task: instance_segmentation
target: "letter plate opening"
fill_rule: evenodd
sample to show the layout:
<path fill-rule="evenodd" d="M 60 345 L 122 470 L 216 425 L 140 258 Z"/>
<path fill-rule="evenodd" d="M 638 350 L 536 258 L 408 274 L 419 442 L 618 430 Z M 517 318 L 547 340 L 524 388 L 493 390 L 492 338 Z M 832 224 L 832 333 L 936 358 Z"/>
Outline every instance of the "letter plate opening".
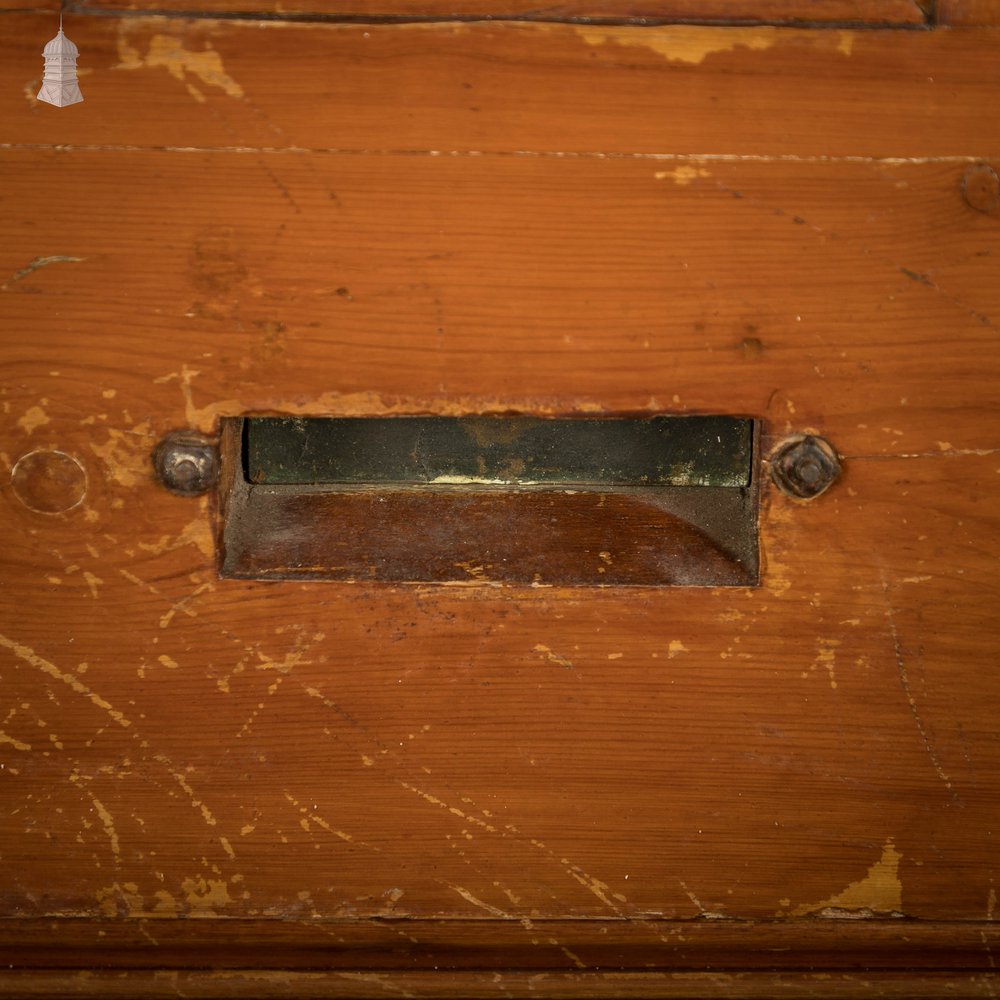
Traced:
<path fill-rule="evenodd" d="M 757 504 L 758 429 L 752 419 L 715 416 L 657 416 L 645 418 L 413 417 L 353 418 L 247 417 L 223 419 L 220 454 L 221 575 L 234 578 L 602 586 L 754 586 L 758 581 Z"/>

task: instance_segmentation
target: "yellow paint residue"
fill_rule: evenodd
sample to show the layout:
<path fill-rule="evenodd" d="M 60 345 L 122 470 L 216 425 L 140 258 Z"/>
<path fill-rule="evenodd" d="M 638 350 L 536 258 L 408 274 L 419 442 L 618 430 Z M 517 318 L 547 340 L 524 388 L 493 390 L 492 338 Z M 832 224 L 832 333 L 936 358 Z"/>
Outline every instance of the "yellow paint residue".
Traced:
<path fill-rule="evenodd" d="M 817 643 L 817 655 L 813 667 L 824 667 L 828 674 L 831 688 L 837 690 L 837 682 L 835 672 L 836 659 L 835 654 L 836 647 L 840 645 L 840 640 L 818 638 Z"/>
<path fill-rule="evenodd" d="M 32 649 L 0 634 L 0 646 L 9 649 L 15 656 L 51 677 L 61 681 L 75 691 L 88 699 L 92 704 L 106 712 L 117 724 L 124 728 L 130 728 L 131 722 L 119 711 L 115 710 L 113 706 L 77 678 L 62 671 L 54 664 L 40 656 Z"/>
<path fill-rule="evenodd" d="M 711 56 L 743 49 L 754 51 L 766 51 L 782 43 L 804 43 L 817 48 L 830 48 L 845 57 L 852 54 L 856 34 L 851 31 L 828 32 L 781 28 L 772 26 L 716 27 L 689 25 L 667 25 L 659 27 L 611 27 L 591 25 L 574 25 L 572 30 L 589 45 L 598 46 L 606 44 L 648 49 L 670 62 L 698 65 Z"/>
<path fill-rule="evenodd" d="M 764 51 L 775 45 L 782 29 L 774 27 L 735 27 L 717 28 L 687 25 L 671 25 L 657 28 L 645 27 L 640 29 L 577 25 L 573 29 L 589 45 L 615 44 L 623 46 L 647 48 L 669 61 L 696 65 L 702 63 L 708 56 L 741 48 Z"/>
<path fill-rule="evenodd" d="M 132 487 L 151 477 L 151 465 L 149 457 L 156 440 L 151 436 L 146 436 L 145 430 L 148 434 L 148 425 L 141 425 L 130 432 L 108 428 L 108 440 L 103 444 L 90 443 L 91 449 L 105 464 L 109 478 L 125 487 Z"/>
<path fill-rule="evenodd" d="M 203 555 L 210 557 L 214 555 L 214 539 L 207 513 L 207 500 L 203 497 L 202 509 L 205 514 L 190 521 L 177 536 L 163 535 L 155 542 L 138 542 L 140 549 L 157 555 L 191 545 L 197 548 Z M 185 605 L 206 590 L 212 589 L 212 584 L 208 583 L 198 587 L 194 594 L 181 603 Z M 165 615 L 166 625 L 161 618 L 161 627 L 166 627 L 179 609 L 175 608 Z"/>
<path fill-rule="evenodd" d="M 568 668 L 573 668 L 574 664 L 568 659 L 552 651 L 548 646 L 541 644 L 536 644 L 533 648 L 533 650 L 545 656 L 549 661 Z"/>
<path fill-rule="evenodd" d="M 105 829 L 111 845 L 112 853 L 116 856 L 120 855 L 119 839 L 114 824 L 113 818 L 110 813 L 100 800 L 95 797 L 91 796 L 91 800 Z"/>
<path fill-rule="evenodd" d="M 188 878 L 183 881 L 181 887 L 185 894 L 186 903 L 192 915 L 202 914 L 214 915 L 219 908 L 224 908 L 232 903 L 226 882 L 222 880 L 211 879 L 207 880 L 199 876 L 198 878 Z"/>
<path fill-rule="evenodd" d="M 30 408 L 18 421 L 18 426 L 22 428 L 25 432 L 30 434 L 37 428 L 50 422 L 50 418 L 41 407 L 36 405 Z"/>
<path fill-rule="evenodd" d="M 688 648 L 679 640 L 674 639 L 668 644 L 668 659 L 672 659 L 684 652 L 688 652 Z"/>
<path fill-rule="evenodd" d="M 179 665 L 176 661 L 166 654 L 158 656 L 158 662 L 169 669 L 177 669 Z"/>
<path fill-rule="evenodd" d="M 883 847 L 880 860 L 870 867 L 865 878 L 850 884 L 845 890 L 819 903 L 800 905 L 791 911 L 791 916 L 840 914 L 844 911 L 867 914 L 886 913 L 899 913 L 902 909 L 902 886 L 899 876 L 899 864 L 903 855 L 895 849 L 893 841 L 889 838 Z"/>
<path fill-rule="evenodd" d="M 511 397 L 455 396 L 446 401 L 436 398 L 431 400 L 385 397 L 371 391 L 344 393 L 331 391 L 308 397 L 308 401 L 295 397 L 267 401 L 267 409 L 289 415 L 365 416 L 411 415 L 415 408 L 431 407 L 438 416 L 490 415 L 529 409 L 541 415 L 553 415 L 566 413 L 563 406 L 541 405 L 534 399 Z M 192 385 L 202 372 L 182 364 L 180 371 L 171 371 L 154 379 L 154 384 L 177 383 L 184 402 L 186 426 L 211 434 L 220 417 L 235 416 L 260 407 L 260 400 L 255 396 L 221 399 L 217 396 L 203 407 L 196 404 Z M 569 412 L 576 414 L 603 413 L 605 408 L 600 402 L 579 401 L 574 403 Z M 154 440 L 149 442 L 144 457 L 148 465 L 148 454 L 156 444 Z M 206 391 L 213 394 L 214 389 L 210 387 Z"/>
<path fill-rule="evenodd" d="M 696 167 L 688 165 L 683 165 L 669 171 L 658 171 L 654 173 L 655 179 L 660 180 L 668 178 L 673 179 L 674 183 L 680 186 L 687 186 L 694 180 L 698 178 L 705 178 L 711 176 L 710 172 L 702 167 Z"/>
<path fill-rule="evenodd" d="M 0 730 L 0 743 L 5 743 L 13 746 L 16 750 L 23 751 L 31 751 L 31 745 L 10 736 Z"/>
<path fill-rule="evenodd" d="M 474 906 L 487 912 L 496 917 L 507 919 L 512 919 L 509 913 L 479 899 L 463 887 L 449 883 L 445 883 L 450 888 L 468 902 Z"/>
<path fill-rule="evenodd" d="M 119 64 L 115 68 L 121 70 L 136 70 L 146 68 L 164 68 L 176 79 L 183 84 L 194 99 L 203 104 L 205 100 L 204 94 L 187 78 L 194 77 L 205 85 L 221 89 L 230 97 L 238 99 L 244 96 L 243 88 L 225 72 L 219 53 L 206 43 L 206 47 L 200 51 L 187 50 L 184 46 L 182 40 L 169 35 L 157 34 L 150 37 L 147 54 L 143 56 L 128 40 L 129 25 L 124 21 L 119 28 L 118 45 Z"/>

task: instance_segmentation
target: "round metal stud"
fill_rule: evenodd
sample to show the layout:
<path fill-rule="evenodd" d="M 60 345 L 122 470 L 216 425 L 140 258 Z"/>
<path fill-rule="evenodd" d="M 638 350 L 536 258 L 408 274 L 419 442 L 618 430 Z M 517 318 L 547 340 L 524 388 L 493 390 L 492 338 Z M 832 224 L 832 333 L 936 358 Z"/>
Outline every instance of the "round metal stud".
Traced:
<path fill-rule="evenodd" d="M 774 482 L 783 493 L 796 499 L 811 500 L 825 492 L 839 476 L 841 468 L 837 453 L 826 439 L 812 435 L 797 435 L 782 442 L 770 458 L 771 471 Z"/>
<path fill-rule="evenodd" d="M 213 442 L 197 432 L 184 430 L 170 432 L 161 441 L 154 452 L 153 461 L 158 478 L 167 489 L 176 494 L 186 496 L 196 496 L 206 492 L 215 485 L 217 469 L 217 449 Z"/>

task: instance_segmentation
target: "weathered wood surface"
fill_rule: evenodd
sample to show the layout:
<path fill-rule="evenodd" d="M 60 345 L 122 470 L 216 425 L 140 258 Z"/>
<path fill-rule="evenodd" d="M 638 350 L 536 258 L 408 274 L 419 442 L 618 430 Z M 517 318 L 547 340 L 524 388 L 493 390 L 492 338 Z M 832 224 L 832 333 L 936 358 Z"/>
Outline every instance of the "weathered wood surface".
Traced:
<path fill-rule="evenodd" d="M 84 101 L 72 114 L 33 102 L 42 68 L 40 47 L 52 29 L 52 15 L 4 15 L 5 46 L 0 95 L 4 145 L 70 146 L 80 152 L 159 148 L 214 151 L 285 150 L 288 156 L 266 162 L 279 177 L 294 152 L 317 151 L 299 169 L 323 171 L 333 153 L 338 170 L 349 153 L 369 155 L 354 167 L 378 171 L 379 151 L 457 155 L 481 152 L 518 156 L 558 153 L 608 158 L 662 153 L 664 172 L 679 164 L 671 157 L 696 155 L 786 157 L 790 163 L 845 156 L 925 159 L 1000 156 L 1000 130 L 987 127 L 1000 79 L 993 34 L 950 30 L 885 32 L 844 28 L 810 30 L 769 26 L 724 28 L 684 25 L 642 28 L 581 24 L 466 24 L 358 25 L 124 17 L 75 18 L 70 35 L 79 47 Z M 214 177 L 227 168 L 212 160 Z"/>
<path fill-rule="evenodd" d="M 556 4 L 543 4 L 533 0 L 357 0 L 332 6 L 316 0 L 127 0 L 82 0 L 73 7 L 84 11 L 121 9 L 211 13 L 216 12 L 256 13 L 284 18 L 300 16 L 332 19 L 425 18 L 459 17 L 492 19 L 523 18 L 554 21 L 576 18 L 675 20 L 725 24 L 762 22 L 775 24 L 828 23 L 910 26 L 925 24 L 934 13 L 916 0 L 571 0 Z"/>
<path fill-rule="evenodd" d="M 976 974 L 931 971 L 916 977 L 910 973 L 766 973 L 756 974 L 613 972 L 548 972 L 527 974 L 519 972 L 407 972 L 389 976 L 357 972 L 288 972 L 209 971 L 204 969 L 169 973 L 84 971 L 70 977 L 56 971 L 13 972 L 8 978 L 18 997 L 47 999 L 85 996 L 118 997 L 180 997 L 210 1000 L 230 1000 L 235 995 L 265 999 L 294 997 L 306 1000 L 378 1000 L 388 995 L 466 1000 L 519 997 L 596 998 L 622 1000 L 695 1000 L 723 997 L 739 1000 L 801 1000 L 833 996 L 863 1000 L 875 997 L 903 1000 L 951 1000 L 956 997 L 993 998 L 995 987 L 989 978 Z"/>
<path fill-rule="evenodd" d="M 968 162 L 1000 155 L 990 117 L 1000 74 L 990 33 L 629 29 L 597 43 L 574 26 L 264 27 L 243 23 L 78 19 L 85 104 L 59 112 L 25 96 L 49 16 L 3 14 L 0 252 L 0 523 L 5 541 L 0 589 L 0 943 L 0 989 L 30 995 L 285 992 L 363 995 L 389 987 L 423 995 L 712 995 L 994 995 L 1000 696 L 998 619 L 997 217 L 971 208 L 961 194 Z M 152 482 L 149 455 L 162 433 L 252 411 L 314 414 L 730 412 L 762 418 L 766 448 L 807 427 L 828 435 L 846 459 L 843 481 L 808 506 L 768 491 L 762 512 L 763 582 L 759 589 L 674 590 L 376 586 L 219 580 L 212 502 L 170 496 Z M 203 968 L 206 940 L 220 965 L 238 969 L 247 940 L 257 943 L 256 978 L 76 975 L 98 948 L 108 967 Z M 493 971 L 432 976 L 485 926 L 500 944 L 479 969 L 534 969 L 493 982 Z M 728 916 L 792 949 L 751 976 L 759 943 L 739 948 Z M 288 978 L 304 934 L 327 936 L 332 948 Z M 633 980 L 600 979 L 610 933 Z M 345 971 L 337 954 L 371 932 L 364 961 Z M 211 935 L 232 920 L 255 922 L 226 945 Z M 667 924 L 650 955 L 642 951 L 651 920 Z M 420 946 L 442 920 L 446 945 Z M 699 59 L 682 60 L 677 45 L 697 40 Z M 708 952 L 676 950 L 691 934 Z"/>
<path fill-rule="evenodd" d="M 1000 2 L 996 0 L 938 0 L 936 7 L 935 16 L 938 23 L 951 26 L 1000 26 Z"/>

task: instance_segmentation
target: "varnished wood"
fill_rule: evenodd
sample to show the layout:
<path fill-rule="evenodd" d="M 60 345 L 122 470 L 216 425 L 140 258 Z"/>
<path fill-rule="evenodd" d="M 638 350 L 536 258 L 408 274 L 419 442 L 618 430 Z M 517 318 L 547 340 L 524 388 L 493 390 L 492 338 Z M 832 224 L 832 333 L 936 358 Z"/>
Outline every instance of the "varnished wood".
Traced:
<path fill-rule="evenodd" d="M 486 972 L 412 973 L 390 976 L 358 972 L 247 972 L 225 973 L 200 970 L 171 973 L 84 971 L 71 976 L 49 971 L 14 972 L 8 979 L 19 997 L 48 999 L 99 995 L 103 997 L 176 997 L 230 999 L 235 989 L 251 997 L 342 998 L 346 1000 L 376 1000 L 392 993 L 472 1000 L 493 998 L 582 997 L 646 1000 L 697 1000 L 722 996 L 745 1000 L 808 1000 L 818 996 L 898 998 L 902 1000 L 949 1000 L 955 996 L 991 998 L 994 987 L 987 975 L 934 971 L 915 976 L 910 973 L 841 973 L 755 974 L 612 972 L 500 973 Z"/>
<path fill-rule="evenodd" d="M 281 3 L 270 0 L 81 0 L 81 9 L 116 9 L 192 12 L 243 12 L 275 15 L 279 17 L 302 15 L 334 19 L 425 18 L 458 17 L 494 19 L 517 17 L 551 21 L 578 18 L 679 20 L 698 23 L 831 23 L 887 25 L 923 25 L 930 15 L 917 0 L 572 0 L 555 5 L 540 4 L 531 0 L 360 0 L 335 7 L 313 0 L 293 0 Z"/>
<path fill-rule="evenodd" d="M 936 18 L 940 24 L 952 26 L 1000 26 L 1000 4 L 995 0 L 938 0 L 936 11 Z"/>
<path fill-rule="evenodd" d="M 329 26 L 78 17 L 85 104 L 61 111 L 35 105 L 24 92 L 51 15 L 3 14 L 0 258 L 3 585 L 0 589 L 0 989 L 14 995 L 366 995 L 400 989 L 420 995 L 990 996 L 995 994 L 995 847 L 1000 771 L 997 593 L 997 219 L 964 201 L 964 171 L 1000 155 L 987 115 L 999 89 L 991 32 L 976 30 L 743 33 L 743 29 L 618 29 L 598 39 L 568 25 Z M 823 432 L 845 460 L 842 481 L 809 505 L 765 489 L 761 517 L 764 571 L 759 589 L 434 587 L 218 579 L 215 500 L 173 497 L 154 482 L 150 454 L 164 432 L 251 413 L 715 412 L 759 417 L 767 452 L 793 431 Z M 700 62 L 676 59 L 680 40 L 699 45 Z"/>
<path fill-rule="evenodd" d="M 323 171 L 332 155 L 341 167 L 348 156 L 365 156 L 354 167 L 378 175 L 384 152 L 461 157 L 483 153 L 521 159 L 549 154 L 605 160 L 647 158 L 648 177 L 660 171 L 668 181 L 711 166 L 691 157 L 775 157 L 793 173 L 794 164 L 843 156 L 928 161 L 1000 156 L 1000 133 L 982 126 L 996 90 L 996 55 L 981 35 L 959 31 L 881 31 L 753 26 L 724 29 L 692 25 L 630 27 L 578 24 L 472 24 L 362 25 L 99 17 L 78 19 L 73 25 L 85 101 L 70 114 L 33 103 L 26 85 L 42 68 L 38 39 L 52 29 L 51 15 L 9 14 L 4 21 L 6 57 L 0 69 L 0 112 L 6 125 L 2 143 L 20 147 L 70 146 L 81 152 L 181 150 L 213 164 L 209 176 L 219 179 L 237 154 L 261 177 L 268 176 L 253 158 L 275 149 L 287 154 L 268 163 L 278 192 L 286 170 Z M 306 209 L 291 187 L 283 197 L 289 212 Z M 136 104 L 158 108 L 155 115 L 136 115 Z M 505 206 L 497 203 L 486 220 L 502 218 Z"/>

